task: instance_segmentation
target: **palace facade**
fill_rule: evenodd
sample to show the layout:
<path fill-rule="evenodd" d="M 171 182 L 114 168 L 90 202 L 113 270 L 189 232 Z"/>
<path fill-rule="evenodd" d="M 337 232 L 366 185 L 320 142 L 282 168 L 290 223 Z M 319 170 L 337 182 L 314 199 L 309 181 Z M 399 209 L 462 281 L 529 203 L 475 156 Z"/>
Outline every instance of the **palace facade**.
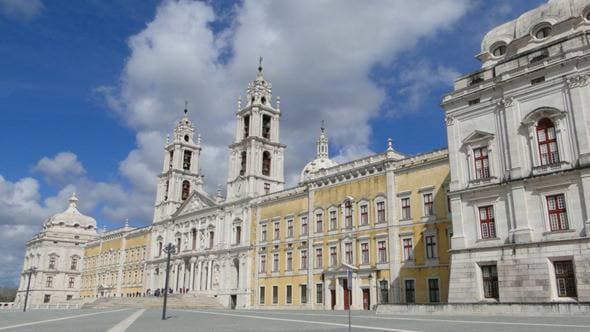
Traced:
<path fill-rule="evenodd" d="M 443 98 L 446 113 L 451 174 L 450 191 L 453 228 L 451 257 L 450 302 L 586 302 L 590 300 L 590 210 L 590 92 L 588 84 L 590 73 L 590 0 L 553 0 L 491 30 L 483 39 L 481 53 L 476 56 L 482 63 L 482 69 L 455 80 L 455 90 Z"/>

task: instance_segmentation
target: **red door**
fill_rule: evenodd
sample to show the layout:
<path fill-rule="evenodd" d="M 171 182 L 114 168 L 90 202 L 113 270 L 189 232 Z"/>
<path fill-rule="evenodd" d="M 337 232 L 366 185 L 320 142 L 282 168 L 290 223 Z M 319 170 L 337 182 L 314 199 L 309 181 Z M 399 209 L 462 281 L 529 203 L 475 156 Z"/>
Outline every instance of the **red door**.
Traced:
<path fill-rule="evenodd" d="M 366 310 L 370 310 L 370 293 L 369 289 L 364 289 L 362 290 L 363 294 L 363 309 Z"/>
<path fill-rule="evenodd" d="M 343 284 L 344 292 L 343 290 L 344 296 L 343 302 L 344 306 L 344 310 L 349 310 L 350 306 L 351 296 L 350 292 L 348 288 L 348 283 L 346 278 L 344 279 L 343 280 Z"/>
<path fill-rule="evenodd" d="M 334 310 L 336 303 L 336 293 L 335 289 L 332 289 L 330 290 L 331 294 L 331 309 Z"/>

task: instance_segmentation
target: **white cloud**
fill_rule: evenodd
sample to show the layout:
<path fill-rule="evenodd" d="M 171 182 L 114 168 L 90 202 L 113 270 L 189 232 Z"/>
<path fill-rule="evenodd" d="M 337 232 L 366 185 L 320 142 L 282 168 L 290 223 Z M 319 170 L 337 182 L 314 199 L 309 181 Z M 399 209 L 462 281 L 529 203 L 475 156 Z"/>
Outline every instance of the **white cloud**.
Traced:
<path fill-rule="evenodd" d="M 254 79 L 258 56 L 264 56 L 265 77 L 273 84 L 274 95 L 282 97 L 281 139 L 287 145 L 285 166 L 287 179 L 293 184 L 303 166 L 314 154 L 314 144 L 320 119 L 327 120 L 332 142 L 342 154 L 341 159 L 371 152 L 368 148 L 371 132 L 369 120 L 378 115 L 380 106 L 386 98 L 385 90 L 370 79 L 370 72 L 376 65 L 389 66 L 400 52 L 409 49 L 421 38 L 447 28 L 464 14 L 468 7 L 468 0 L 376 1 L 371 6 L 355 1 L 247 1 L 237 7 L 228 28 L 223 31 L 211 31 L 210 23 L 219 19 L 207 3 L 188 1 L 167 1 L 160 6 L 153 21 L 142 31 L 129 39 L 130 54 L 118 87 L 100 87 L 106 94 L 109 105 L 131 127 L 138 131 L 137 146 L 121 164 L 121 169 L 142 192 L 149 191 L 140 182 L 155 178 L 163 160 L 162 141 L 151 139 L 152 144 L 145 144 L 146 136 L 165 137 L 181 114 L 184 99 L 189 101 L 189 114 L 202 134 L 205 147 L 202 154 L 202 165 L 207 189 L 212 191 L 217 184 L 225 183 L 228 145 L 232 142 L 237 97 L 243 94 L 248 82 Z M 225 58 L 228 48 L 232 57 Z"/>
<path fill-rule="evenodd" d="M 46 181 L 53 183 L 63 183 L 85 174 L 85 170 L 81 163 L 77 160 L 77 155 L 71 152 L 61 152 L 52 157 L 44 157 L 33 167 L 33 171 L 41 173 L 45 177 Z"/>
<path fill-rule="evenodd" d="M 0 0 L 0 9 L 4 15 L 12 18 L 26 21 L 30 20 L 34 18 L 40 14 L 44 6 L 41 0 Z"/>

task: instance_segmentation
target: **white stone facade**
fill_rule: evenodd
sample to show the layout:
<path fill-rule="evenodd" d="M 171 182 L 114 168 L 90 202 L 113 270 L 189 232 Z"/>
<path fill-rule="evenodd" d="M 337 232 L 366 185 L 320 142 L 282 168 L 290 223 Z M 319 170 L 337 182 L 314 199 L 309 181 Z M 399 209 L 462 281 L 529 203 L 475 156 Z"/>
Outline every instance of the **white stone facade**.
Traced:
<path fill-rule="evenodd" d="M 590 72 L 590 45 L 585 37 L 590 30 L 590 0 L 552 0 L 512 21 L 493 29 L 484 38 L 479 58 L 483 69 L 455 80 L 455 91 L 445 96 L 443 102 L 446 113 L 451 173 L 450 195 L 453 225 L 451 274 L 449 302 L 521 302 L 590 301 L 590 280 L 587 276 L 590 271 L 590 210 L 590 89 L 588 83 Z"/>
<path fill-rule="evenodd" d="M 31 277 L 29 294 L 27 306 L 34 307 L 64 304 L 80 297 L 81 275 L 83 268 L 83 259 L 84 255 L 83 244 L 96 238 L 96 221 L 92 218 L 81 214 L 76 207 L 77 199 L 74 194 L 69 200 L 70 204 L 66 210 L 51 217 L 43 224 L 43 230 L 27 242 L 25 257 L 17 294 L 15 301 L 15 306 L 23 308 L 29 277 Z M 31 268 L 36 268 L 35 272 L 31 274 L 26 272 Z"/>
<path fill-rule="evenodd" d="M 283 154 L 285 146 L 279 143 L 279 125 L 280 111 L 278 98 L 275 107 L 271 106 L 271 84 L 265 80 L 259 67 L 256 79 L 250 83 L 247 92 L 247 105 L 243 109 L 239 103 L 237 114 L 236 139 L 230 146 L 229 171 L 227 186 L 227 200 L 218 193 L 216 197 L 211 197 L 202 190 L 198 168 L 180 169 L 181 164 L 169 163 L 170 144 L 166 149 L 164 171 L 160 176 L 155 215 L 152 229 L 150 255 L 147 265 L 147 284 L 144 288 L 152 292 L 164 286 L 166 256 L 162 248 L 172 242 L 177 248 L 172 260 L 169 286 L 174 293 L 183 292 L 215 296 L 223 306 L 235 308 L 244 308 L 248 306 L 250 295 L 249 285 L 251 273 L 248 257 L 250 246 L 250 202 L 254 197 L 283 189 Z M 166 182 L 172 183 L 175 176 L 179 177 L 178 182 L 191 180 L 191 195 L 185 199 L 180 194 L 182 187 L 165 186 Z M 200 142 L 195 146 L 179 144 L 173 155 L 179 155 L 186 150 L 198 152 L 191 155 L 198 157 L 200 152 Z M 180 136 L 192 142 L 194 129 Z M 193 128 L 186 116 L 179 124 Z M 166 199 L 174 201 L 166 204 Z M 243 153 L 247 158 L 242 161 Z"/>

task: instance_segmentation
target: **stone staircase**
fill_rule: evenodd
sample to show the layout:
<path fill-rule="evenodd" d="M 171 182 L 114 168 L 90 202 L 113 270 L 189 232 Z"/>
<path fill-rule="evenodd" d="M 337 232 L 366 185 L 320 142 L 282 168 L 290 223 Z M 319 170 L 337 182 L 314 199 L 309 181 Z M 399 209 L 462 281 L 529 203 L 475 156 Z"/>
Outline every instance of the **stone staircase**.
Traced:
<path fill-rule="evenodd" d="M 99 298 L 92 302 L 84 304 L 81 308 L 85 309 L 99 309 L 122 308 L 158 308 L 162 307 L 163 301 L 163 297 L 147 296 L 149 297 L 105 297 Z M 178 294 L 168 295 L 167 304 L 167 308 L 176 309 L 192 309 L 196 308 L 205 309 L 222 309 L 223 307 L 217 300 L 215 297 L 204 295 L 193 295 L 189 294 L 183 295 Z"/>

